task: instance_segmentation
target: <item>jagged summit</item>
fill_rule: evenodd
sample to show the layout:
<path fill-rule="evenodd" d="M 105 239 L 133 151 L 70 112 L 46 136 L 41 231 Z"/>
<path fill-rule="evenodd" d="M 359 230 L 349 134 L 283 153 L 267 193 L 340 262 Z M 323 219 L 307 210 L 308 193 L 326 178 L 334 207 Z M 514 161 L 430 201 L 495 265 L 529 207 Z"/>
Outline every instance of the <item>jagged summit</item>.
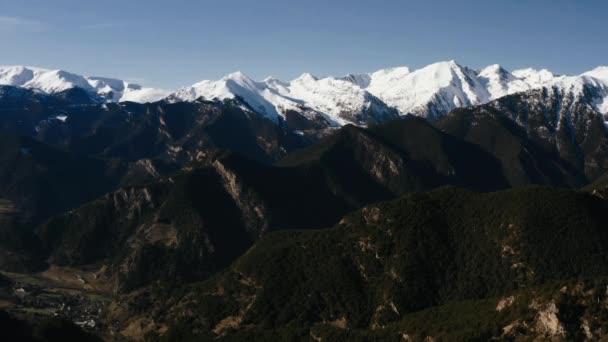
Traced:
<path fill-rule="evenodd" d="M 222 78 L 225 80 L 231 80 L 243 82 L 254 82 L 251 78 L 241 71 L 236 71 L 234 72 L 229 74 Z"/>
<path fill-rule="evenodd" d="M 293 82 L 313 82 L 318 80 L 320 79 L 310 73 L 302 73 L 301 75 L 292 81 Z"/>

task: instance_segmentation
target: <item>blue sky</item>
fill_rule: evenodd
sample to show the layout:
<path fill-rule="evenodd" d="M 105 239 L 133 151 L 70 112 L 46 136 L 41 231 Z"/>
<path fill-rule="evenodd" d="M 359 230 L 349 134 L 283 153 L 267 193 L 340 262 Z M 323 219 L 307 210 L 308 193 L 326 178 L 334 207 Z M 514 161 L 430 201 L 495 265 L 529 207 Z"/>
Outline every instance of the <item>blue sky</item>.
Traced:
<path fill-rule="evenodd" d="M 414 68 L 438 61 L 454 59 L 474 69 L 498 62 L 508 69 L 527 67 L 546 67 L 558 73 L 574 74 L 608 63 L 608 1 L 600 0 L 575 1 L 559 0 L 459 1 L 437 0 L 413 1 L 374 1 L 198 0 L 147 1 L 133 0 L 0 0 L 0 64 L 21 64 L 63 69 L 87 75 L 107 76 L 133 80 L 149 86 L 172 88 L 191 84 L 202 79 L 215 79 L 238 69 L 258 80 L 270 75 L 288 80 L 306 71 L 320 76 L 370 72 L 381 68 L 404 65 Z"/>

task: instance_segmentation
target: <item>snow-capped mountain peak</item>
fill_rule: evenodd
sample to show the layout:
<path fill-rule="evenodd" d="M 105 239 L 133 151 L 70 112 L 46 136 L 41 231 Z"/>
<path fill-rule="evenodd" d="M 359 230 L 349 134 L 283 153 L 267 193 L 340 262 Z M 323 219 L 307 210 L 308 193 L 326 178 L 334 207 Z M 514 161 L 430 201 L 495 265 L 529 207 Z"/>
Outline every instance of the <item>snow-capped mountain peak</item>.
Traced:
<path fill-rule="evenodd" d="M 71 88 L 78 87 L 89 91 L 92 88 L 88 81 L 82 76 L 74 74 L 61 70 L 52 70 L 41 73 L 36 77 L 32 79 L 25 84 L 25 87 L 39 89 L 49 93 L 53 93 L 63 91 Z"/>
<path fill-rule="evenodd" d="M 255 83 L 251 78 L 244 73 L 240 71 L 235 71 L 237 72 L 230 73 L 221 79 L 227 81 L 231 80 L 238 83 L 243 84 L 251 84 Z"/>
<path fill-rule="evenodd" d="M 427 117 L 438 117 L 444 112 L 458 107 L 471 105 L 485 100 L 489 96 L 480 82 L 476 81 L 473 70 L 463 67 L 454 60 L 435 63 L 412 71 L 406 67 L 385 69 L 370 74 L 369 84 L 364 89 L 381 99 L 390 106 L 394 107 L 402 114 L 412 113 Z"/>
<path fill-rule="evenodd" d="M 34 70 L 27 68 L 23 66 L 0 66 L 0 83 L 4 85 L 22 85 L 26 83 L 30 80 L 34 78 Z"/>
<path fill-rule="evenodd" d="M 480 71 L 479 74 L 481 75 L 488 74 L 492 74 L 501 73 L 507 71 L 499 64 L 494 64 L 487 66 Z"/>
<path fill-rule="evenodd" d="M 522 80 L 530 86 L 530 88 L 537 88 L 545 86 L 554 82 L 558 80 L 562 76 L 558 76 L 554 74 L 550 71 L 546 69 L 540 69 L 526 68 L 524 69 L 519 69 L 512 72 L 514 76 Z"/>
<path fill-rule="evenodd" d="M 292 81 L 291 83 L 308 83 L 318 81 L 319 79 L 315 76 L 309 73 L 302 73 L 302 74 Z"/>
<path fill-rule="evenodd" d="M 272 76 L 268 76 L 261 81 L 264 83 L 282 83 L 287 84 Z"/>
<path fill-rule="evenodd" d="M 512 81 L 515 77 L 509 72 L 500 65 L 498 64 L 494 64 L 488 66 L 484 68 L 479 71 L 478 76 L 490 80 L 494 80 L 502 82 L 507 82 Z"/>
<path fill-rule="evenodd" d="M 493 64 L 484 68 L 479 72 L 478 76 L 485 85 L 490 95 L 490 100 L 494 100 L 506 95 L 524 91 L 531 89 L 533 87 L 525 80 L 516 76 L 509 72 L 501 66 L 497 64 Z"/>
<path fill-rule="evenodd" d="M 379 70 L 371 74 L 375 77 L 378 78 L 382 76 L 388 76 L 393 77 L 404 76 L 410 73 L 411 71 L 409 67 L 404 66 L 400 67 L 387 68 Z"/>
<path fill-rule="evenodd" d="M 190 101 L 200 97 L 207 99 L 230 99 L 239 96 L 255 110 L 274 121 L 286 120 L 288 111 L 297 112 L 310 119 L 321 118 L 330 125 L 337 126 L 349 123 L 364 124 L 381 121 L 386 118 L 397 118 L 397 112 L 357 85 L 342 79 L 330 77 L 318 78 L 309 73 L 305 73 L 290 82 L 282 82 L 273 78 L 268 78 L 260 82 L 256 82 L 242 73 L 232 73 L 216 81 L 207 80 L 196 83 L 192 86 L 181 89 L 169 97 L 171 101 Z"/>
<path fill-rule="evenodd" d="M 556 87 L 569 91 L 577 91 L 584 88 L 576 82 L 583 82 L 587 88 L 594 87 L 593 82 L 608 82 L 608 68 L 600 67 L 583 74 L 590 80 L 582 80 L 556 75 L 545 69 L 522 69 L 510 72 L 498 64 L 490 65 L 477 71 L 461 65 L 453 59 L 432 64 L 413 70 L 407 67 L 388 68 L 367 74 L 350 74 L 343 77 L 316 77 L 309 73 L 304 73 L 290 82 L 283 82 L 275 78 L 267 78 L 258 83 L 240 72 L 231 74 L 217 81 L 203 81 L 179 90 L 171 97 L 174 101 L 189 100 L 202 96 L 208 99 L 241 97 L 255 110 L 272 119 L 284 118 L 288 111 L 304 112 L 307 117 L 320 115 L 333 125 L 371 123 L 369 114 L 376 119 L 393 117 L 395 111 L 402 115 L 413 114 L 433 119 L 441 117 L 456 108 L 483 104 L 507 95 L 544 87 Z M 604 108 L 603 91 L 599 90 L 596 101 L 598 110 Z"/>
<path fill-rule="evenodd" d="M 6 85 L 39 90 L 49 94 L 61 92 L 76 87 L 84 89 L 104 101 L 117 101 L 151 102 L 157 101 L 167 96 L 169 92 L 157 89 L 149 88 L 143 88 L 138 85 L 115 79 L 100 77 L 86 77 L 63 70 L 50 70 L 36 67 L 20 66 L 0 66 L 0 85 Z"/>
<path fill-rule="evenodd" d="M 607 84 L 608 84 L 608 66 L 600 66 L 596 68 L 587 72 L 583 73 L 583 75 L 593 77 Z"/>
<path fill-rule="evenodd" d="M 258 82 L 239 70 L 216 80 L 204 80 L 171 93 L 159 89 L 145 88 L 135 84 L 116 79 L 101 77 L 87 77 L 65 71 L 23 66 L 0 66 L 0 84 L 33 89 L 50 94 L 77 87 L 86 90 L 98 101 L 117 101 L 151 102 L 163 99 L 170 101 L 192 101 L 202 97 L 208 100 L 240 98 L 250 109 L 276 122 L 295 120 L 296 113 L 315 122 L 325 122 L 329 125 L 338 126 L 350 123 L 366 125 L 407 114 L 413 114 L 432 119 L 440 118 L 455 108 L 472 106 L 486 103 L 507 95 L 539 88 L 554 88 L 572 95 L 592 97 L 593 107 L 605 114 L 608 110 L 608 67 L 601 66 L 577 76 L 557 75 L 548 70 L 527 68 L 510 72 L 498 64 L 490 65 L 479 70 L 468 68 L 453 60 L 434 63 L 417 69 L 405 67 L 386 68 L 367 74 L 350 74 L 343 77 L 317 77 L 307 72 L 288 82 L 271 77 Z"/>

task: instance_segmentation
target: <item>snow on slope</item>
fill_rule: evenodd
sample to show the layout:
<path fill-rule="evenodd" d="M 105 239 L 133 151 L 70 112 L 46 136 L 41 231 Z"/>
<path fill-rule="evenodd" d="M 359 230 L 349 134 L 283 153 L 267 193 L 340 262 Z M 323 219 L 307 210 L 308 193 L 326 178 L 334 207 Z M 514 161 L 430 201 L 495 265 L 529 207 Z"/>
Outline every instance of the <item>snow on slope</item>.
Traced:
<path fill-rule="evenodd" d="M 201 81 L 190 87 L 180 89 L 169 98 L 173 101 L 191 101 L 200 97 L 210 100 L 215 99 L 231 99 L 237 96 L 241 98 L 255 110 L 267 117 L 275 121 L 285 117 L 287 111 L 293 110 L 308 117 L 319 115 L 326 119 L 330 125 L 338 126 L 349 123 L 364 124 L 397 117 L 397 112 L 369 93 L 353 83 L 343 80 L 330 77 L 319 79 L 309 74 L 304 74 L 291 82 L 285 83 L 272 78 L 268 78 L 260 82 L 254 81 L 241 72 L 236 72 L 216 81 Z"/>
<path fill-rule="evenodd" d="M 139 88 L 131 89 L 127 88 L 127 90 L 119 94 L 121 96 L 115 96 L 113 102 L 123 102 L 127 101 L 141 103 L 150 103 L 159 101 L 166 98 L 171 92 L 161 89 L 151 88 L 145 88 L 137 87 Z"/>
<path fill-rule="evenodd" d="M 297 99 L 307 106 L 327 115 L 335 122 L 341 125 L 349 123 L 361 124 L 366 121 L 365 116 L 368 114 L 373 116 L 380 121 L 389 118 L 397 116 L 397 112 L 389 107 L 377 98 L 357 85 L 345 80 L 328 77 L 319 79 L 310 74 L 305 73 L 288 84 L 283 84 L 276 82 L 266 82 L 267 85 L 286 98 Z"/>
<path fill-rule="evenodd" d="M 334 125 L 343 125 L 348 123 L 361 124 L 386 120 L 395 117 L 395 109 L 400 115 L 413 114 L 433 119 L 439 118 L 456 108 L 483 104 L 507 95 L 544 87 L 556 87 L 565 92 L 580 92 L 584 87 L 593 88 L 595 107 L 603 113 L 608 111 L 608 97 L 604 96 L 602 82 L 608 85 L 608 67 L 599 67 L 580 76 L 558 76 L 547 70 L 523 69 L 510 72 L 498 65 L 491 65 L 478 71 L 460 65 L 454 61 L 447 61 L 432 64 L 416 70 L 403 67 L 384 69 L 368 74 L 351 74 L 341 78 L 330 77 L 318 78 L 310 74 L 304 74 L 292 81 L 285 82 L 272 78 L 257 82 L 239 72 L 227 76 L 217 81 L 202 81 L 190 87 L 181 89 L 171 96 L 172 101 L 189 101 L 201 97 L 208 99 L 241 97 L 255 110 L 272 119 L 276 120 L 290 110 L 302 111 L 306 108 L 313 113 L 319 113 Z M 581 76 L 586 79 L 576 81 Z"/>
<path fill-rule="evenodd" d="M 502 97 L 506 95 L 525 91 L 530 89 L 533 87 L 530 82 L 518 77 L 507 71 L 499 65 L 495 64 L 482 69 L 479 73 L 478 76 L 485 85 L 492 100 Z"/>
<path fill-rule="evenodd" d="M 410 113 L 433 118 L 438 117 L 458 107 L 464 107 L 481 103 L 487 102 L 490 96 L 484 85 L 476 76 L 475 71 L 461 66 L 454 61 L 446 61 L 432 64 L 420 69 L 409 72 L 407 68 L 398 68 L 383 70 L 370 74 L 370 83 L 365 89 L 381 99 L 390 106 L 397 108 L 402 115 Z"/>
<path fill-rule="evenodd" d="M 117 102 L 122 101 L 147 102 L 157 101 L 166 97 L 170 93 L 158 89 L 146 88 L 120 80 L 98 77 L 86 77 L 61 70 L 49 70 L 35 67 L 15 66 L 0 66 L 0 85 L 7 85 L 32 89 L 37 89 L 49 94 L 57 93 L 71 88 L 78 87 L 97 95 L 105 101 Z"/>
<path fill-rule="evenodd" d="M 569 94 L 577 99 L 588 102 L 599 112 L 605 115 L 608 114 L 608 83 L 600 79 L 590 76 L 586 72 L 584 75 L 578 76 L 565 77 L 552 86 L 560 90 L 565 94 Z"/>
<path fill-rule="evenodd" d="M 280 115 L 279 113 L 282 108 L 295 108 L 296 104 L 289 99 L 284 98 L 266 86 L 264 82 L 256 82 L 241 72 L 234 72 L 217 81 L 205 80 L 197 83 L 190 87 L 180 89 L 171 95 L 172 101 L 192 101 L 198 98 L 202 97 L 208 100 L 219 99 L 233 99 L 238 96 L 257 112 L 273 120 L 277 120 Z"/>
<path fill-rule="evenodd" d="M 531 68 L 513 70 L 512 75 L 528 84 L 532 88 L 538 88 L 549 85 L 558 81 L 565 76 L 557 76 L 551 72 L 545 69 L 538 70 Z"/>
<path fill-rule="evenodd" d="M 170 101 L 192 101 L 200 97 L 208 99 L 229 99 L 240 97 L 255 111 L 275 121 L 284 120 L 288 112 L 294 111 L 314 121 L 320 118 L 330 125 L 337 126 L 349 123 L 364 125 L 376 123 L 410 113 L 432 119 L 440 118 L 455 108 L 482 104 L 507 95 L 545 87 L 554 87 L 578 97 L 586 90 L 594 107 L 604 114 L 608 113 L 608 96 L 605 89 L 608 85 L 608 67 L 598 67 L 579 76 L 564 76 L 556 75 L 545 69 L 538 70 L 529 68 L 510 72 L 498 65 L 491 65 L 478 71 L 460 65 L 453 60 L 433 64 L 414 70 L 404 67 L 384 69 L 368 74 L 351 74 L 341 78 L 331 77 L 318 78 L 309 74 L 305 74 L 287 83 L 270 77 L 262 81 L 255 81 L 239 71 L 216 81 L 202 81 L 171 94 L 163 90 L 147 88 L 119 80 L 99 77 L 85 77 L 64 71 L 20 66 L 0 66 L 0 84 L 36 89 L 48 93 L 55 93 L 78 86 L 96 95 L 103 101 L 115 101 L 152 102 L 166 98 Z"/>
<path fill-rule="evenodd" d="M 575 76 L 567 76 L 563 75 L 557 76 L 545 69 L 540 70 L 528 69 L 516 70 L 512 74 L 516 76 L 519 80 L 523 80 L 529 89 L 515 88 L 507 93 L 510 94 L 535 89 L 546 89 L 548 93 L 559 93 L 562 98 L 571 98 L 570 103 L 586 102 L 596 110 L 602 114 L 608 114 L 608 75 L 604 73 L 608 68 L 604 67 L 599 67 L 591 71 Z"/>
<path fill-rule="evenodd" d="M 556 75 L 545 69 L 539 70 L 529 68 L 509 72 L 496 63 L 477 71 L 464 67 L 453 61 L 435 63 L 411 72 L 409 68 L 398 68 L 386 69 L 366 75 L 348 76 L 347 79 L 380 98 L 389 105 L 397 108 L 401 114 L 409 113 L 425 117 L 436 118 L 443 116 L 455 108 L 483 104 L 507 95 L 545 87 L 556 87 L 575 96 L 580 96 L 583 89 L 592 89 L 591 91 L 595 108 L 602 113 L 608 113 L 608 100 L 602 83 L 608 85 L 608 67 L 599 67 L 580 76 L 563 76 Z"/>
<path fill-rule="evenodd" d="M 608 66 L 600 66 L 590 71 L 584 73 L 581 75 L 592 77 L 601 81 L 604 83 L 608 84 Z"/>

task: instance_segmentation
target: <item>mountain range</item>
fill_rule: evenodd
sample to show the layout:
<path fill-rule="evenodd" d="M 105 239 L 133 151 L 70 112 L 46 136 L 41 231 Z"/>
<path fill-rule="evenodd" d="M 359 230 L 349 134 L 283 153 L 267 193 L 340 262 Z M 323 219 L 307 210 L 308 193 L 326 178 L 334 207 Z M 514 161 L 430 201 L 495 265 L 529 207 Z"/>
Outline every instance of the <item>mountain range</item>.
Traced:
<path fill-rule="evenodd" d="M 368 74 L 318 78 L 307 73 L 288 83 L 271 78 L 255 82 L 241 72 L 167 93 L 120 81 L 28 67 L 0 67 L 0 321 L 16 339 L 51 340 L 67 336 L 115 341 L 240 340 L 418 341 L 439 340 L 600 340 L 606 337 L 608 258 L 604 246 L 608 238 L 604 215 L 608 205 L 608 68 L 600 67 L 578 76 L 559 76 L 544 70 L 527 69 L 508 72 L 496 64 L 476 71 L 449 60 L 413 70 L 401 66 Z"/>
<path fill-rule="evenodd" d="M 116 79 L 100 77 L 86 77 L 62 70 L 50 70 L 36 67 L 16 66 L 0 66 L 0 85 L 7 85 L 35 89 L 48 94 L 55 94 L 73 88 L 80 88 L 89 92 L 101 101 L 118 102 L 124 101 L 143 102 L 153 102 L 167 96 L 168 92 L 158 89 L 148 88 L 144 88 L 139 85 Z"/>
<path fill-rule="evenodd" d="M 351 74 L 344 77 L 318 77 L 305 73 L 290 82 L 285 82 L 269 77 L 261 81 L 254 81 L 242 72 L 235 72 L 215 81 L 205 80 L 172 92 L 149 88 L 114 79 L 99 77 L 85 77 L 64 71 L 18 66 L 0 67 L 0 85 L 8 85 L 40 90 L 46 93 L 57 93 L 75 87 L 85 89 L 100 100 L 112 102 L 153 102 L 163 99 L 173 102 L 192 101 L 202 97 L 208 100 L 241 98 L 256 112 L 274 121 L 294 121 L 294 116 L 302 116 L 318 124 L 335 127 L 347 124 L 370 125 L 408 114 L 413 114 L 434 120 L 444 116 L 454 109 L 484 104 L 507 95 L 538 89 L 555 89 L 574 97 L 584 97 L 601 114 L 608 114 L 608 67 L 602 66 L 576 76 L 556 75 L 545 69 L 521 69 L 510 72 L 496 64 L 477 70 L 463 66 L 454 61 L 437 62 L 413 71 L 406 67 L 389 68 L 366 74 Z"/>

